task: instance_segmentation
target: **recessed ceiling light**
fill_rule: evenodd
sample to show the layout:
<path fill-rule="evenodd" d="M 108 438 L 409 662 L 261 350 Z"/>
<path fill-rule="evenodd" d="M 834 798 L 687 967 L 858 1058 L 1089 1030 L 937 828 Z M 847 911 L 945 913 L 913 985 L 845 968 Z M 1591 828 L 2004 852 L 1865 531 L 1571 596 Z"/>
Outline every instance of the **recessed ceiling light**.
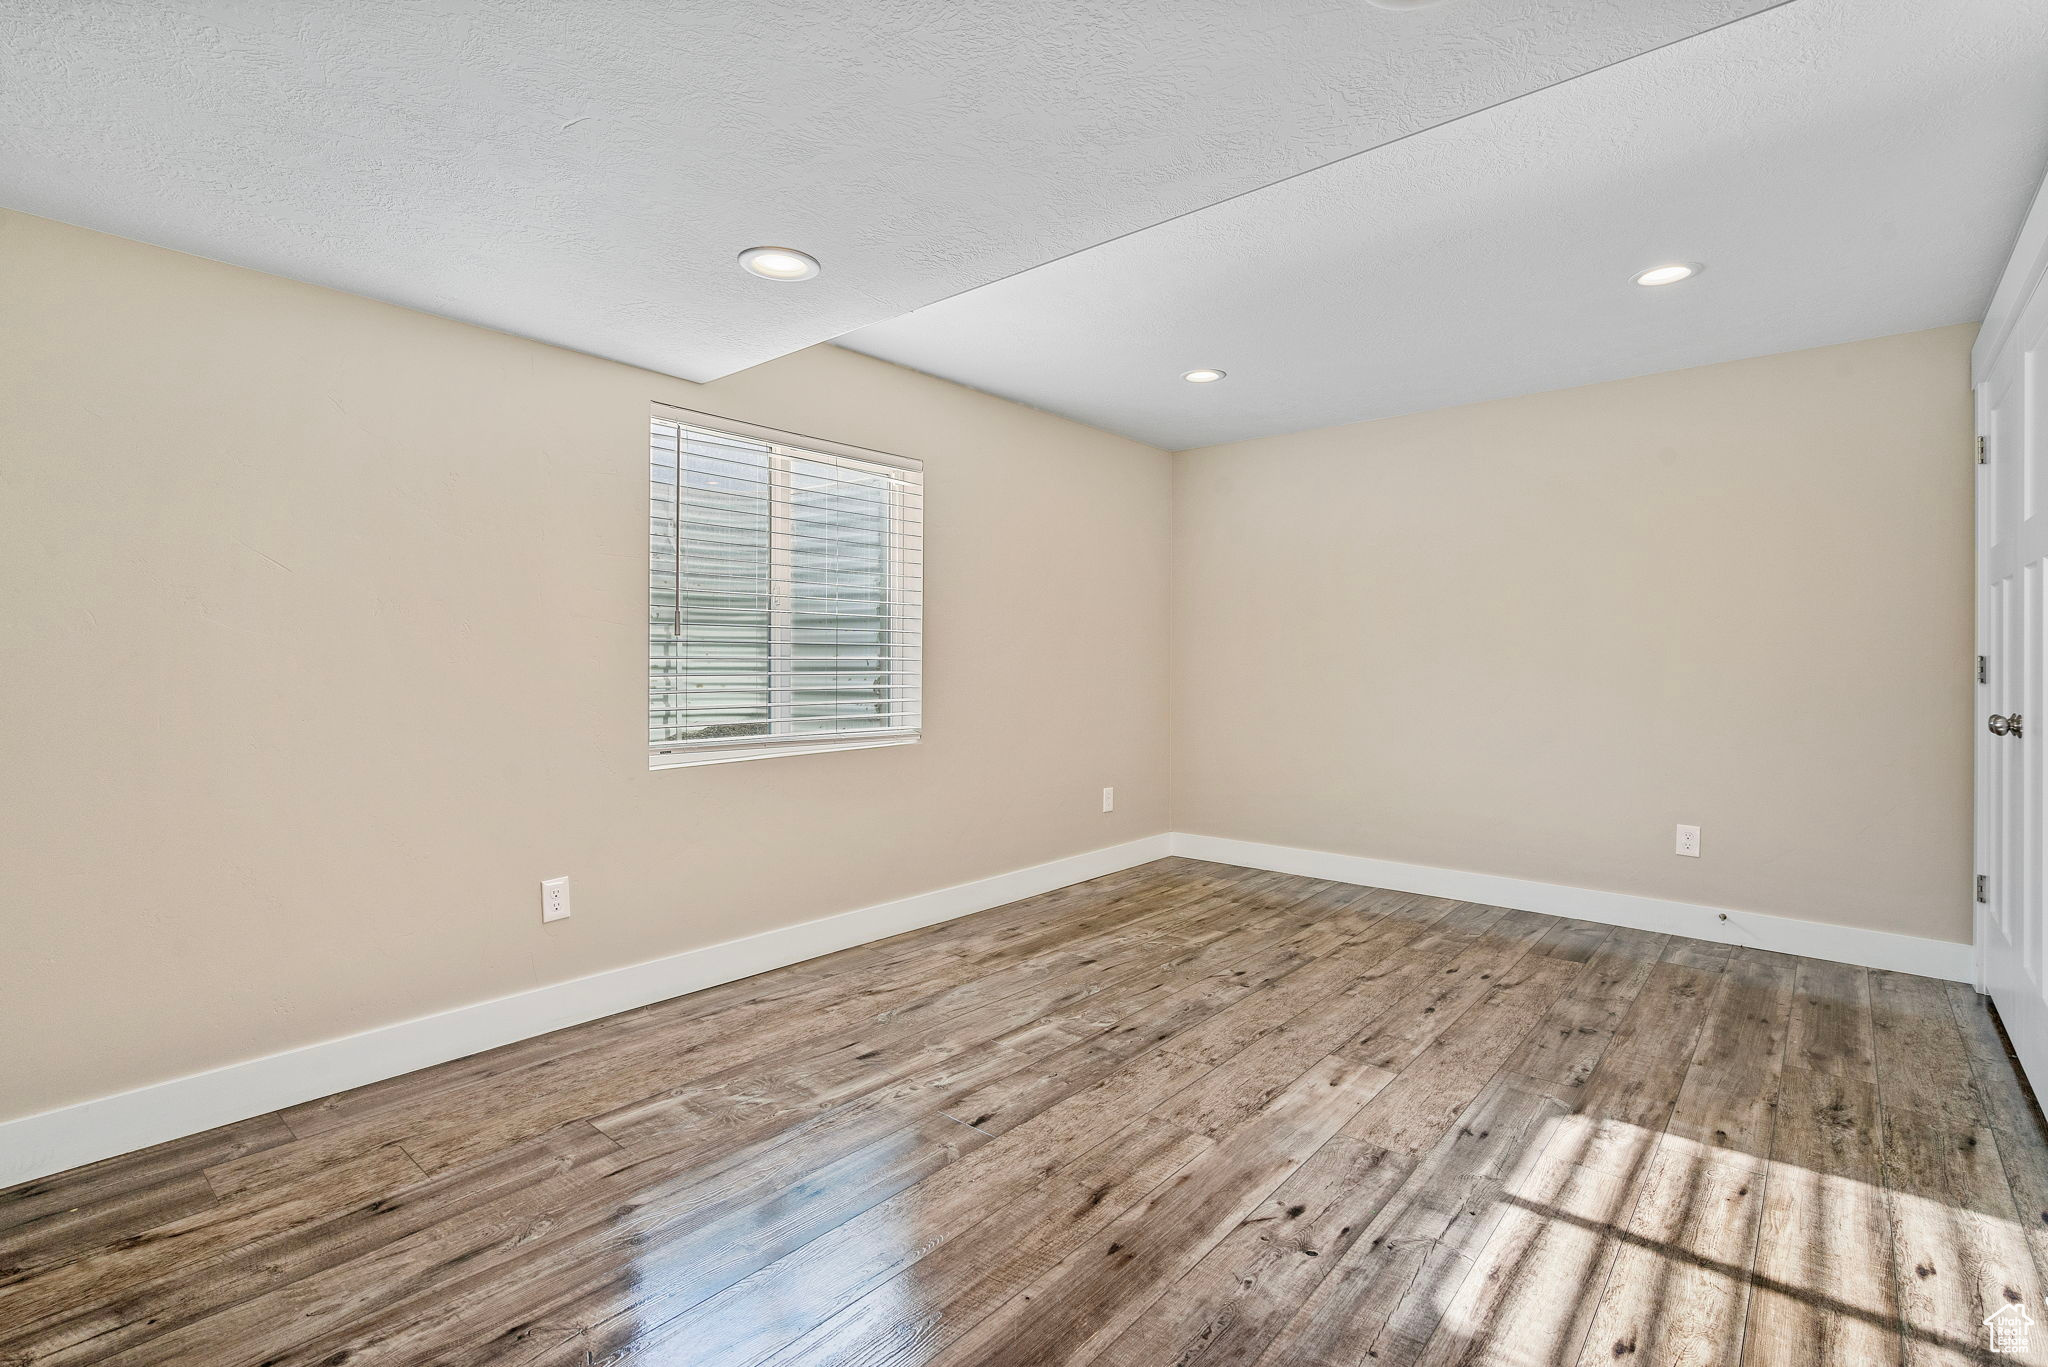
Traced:
<path fill-rule="evenodd" d="M 1206 368 L 1188 371 L 1181 377 L 1187 382 L 1200 384 L 1211 383 L 1225 378 L 1226 372 L 1217 369 Z"/>
<path fill-rule="evenodd" d="M 769 246 L 757 246 L 742 251 L 739 255 L 740 262 L 745 269 L 761 278 L 778 281 L 797 281 L 810 279 L 818 275 L 820 270 L 818 261 L 808 254 L 789 248 Z"/>
<path fill-rule="evenodd" d="M 1633 277 L 1634 282 L 1640 286 L 1653 287 L 1678 283 L 1697 275 L 1703 268 L 1695 263 L 1675 263 L 1647 269 Z"/>

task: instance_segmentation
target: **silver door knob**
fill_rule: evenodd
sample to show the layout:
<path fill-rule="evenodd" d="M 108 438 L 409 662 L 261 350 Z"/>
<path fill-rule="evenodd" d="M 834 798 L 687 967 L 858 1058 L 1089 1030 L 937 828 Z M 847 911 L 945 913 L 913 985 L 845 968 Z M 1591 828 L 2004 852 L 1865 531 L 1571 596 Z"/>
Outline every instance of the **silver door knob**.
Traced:
<path fill-rule="evenodd" d="M 1987 719 L 1987 728 L 1993 735 L 2019 738 L 2023 737 L 2022 718 L 2018 713 L 2008 717 L 1994 714 Z"/>

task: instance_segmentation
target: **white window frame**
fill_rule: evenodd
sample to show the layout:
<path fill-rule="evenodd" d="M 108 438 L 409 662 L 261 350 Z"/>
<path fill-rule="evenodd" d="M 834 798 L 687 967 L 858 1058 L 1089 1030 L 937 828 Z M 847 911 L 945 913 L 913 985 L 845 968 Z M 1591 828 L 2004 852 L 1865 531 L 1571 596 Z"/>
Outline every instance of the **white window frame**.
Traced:
<path fill-rule="evenodd" d="M 917 549 L 911 549 L 900 535 L 891 538 L 888 596 L 892 620 L 905 622 L 912 639 L 910 725 L 834 736 L 809 733 L 765 737 L 648 743 L 650 770 L 730 763 L 772 757 L 903 746 L 922 740 L 922 521 Z M 921 507 L 922 462 L 834 441 L 797 434 L 656 401 L 650 417 L 769 446 L 775 457 L 832 456 L 916 473 Z M 771 633 L 779 621 L 788 629 L 787 584 L 771 572 L 772 593 L 784 606 L 772 609 Z M 787 479 L 787 465 L 778 461 L 771 465 L 771 479 Z M 771 652 L 770 678 L 787 675 Z M 649 556 L 649 609 L 653 611 L 653 559 Z M 892 511 L 892 520 L 904 516 L 900 501 Z M 771 716 L 789 704 L 771 702 Z M 651 671 L 646 701 L 651 712 Z M 681 498 L 679 454 L 678 506 Z M 905 592 L 913 584 L 918 592 Z"/>

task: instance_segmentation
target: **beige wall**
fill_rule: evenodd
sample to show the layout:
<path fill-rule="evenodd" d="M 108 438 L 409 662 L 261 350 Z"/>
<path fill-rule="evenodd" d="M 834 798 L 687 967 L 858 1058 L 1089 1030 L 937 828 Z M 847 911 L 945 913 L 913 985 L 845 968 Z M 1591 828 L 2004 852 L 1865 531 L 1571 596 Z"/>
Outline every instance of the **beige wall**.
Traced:
<path fill-rule="evenodd" d="M 1184 453 L 1176 458 L 1173 712 L 1174 824 L 1180 830 L 1690 901 L 1954 940 L 1968 940 L 1972 484 L 1968 351 L 1975 327 L 1963 326 Z M 1674 824 L 1702 825 L 1702 858 L 1673 855 Z"/>
<path fill-rule="evenodd" d="M 0 1120 L 554 981 L 1033 864 L 1163 830 L 1168 457 L 1142 445 L 827 346 L 702 387 L 504 335 L 19 215 L 0 215 L 0 996 L 10 1046 L 0 1052 Z M 922 745 L 649 773 L 644 756 L 645 419 L 653 398 L 922 458 L 927 464 L 928 736 Z M 538 919 L 538 879 L 573 876 L 575 917 L 545 928 Z M 1099 788 L 1114 784 L 1119 810 L 1101 814 Z"/>
<path fill-rule="evenodd" d="M 827 346 L 702 387 L 511 337 L 19 215 L 0 215 L 0 1015 L 17 1047 L 0 1052 L 0 1119 L 1175 828 L 1958 939 L 1967 938 L 1971 480 L 1965 327 L 1168 456 L 1141 445 Z M 642 750 L 646 403 L 653 398 L 923 458 L 928 472 L 927 741 L 908 747 L 649 773 Z M 573 875 L 576 917 L 542 927 L 536 882 Z M 1704 826 L 1703 859 L 1670 854 L 1677 821 Z"/>

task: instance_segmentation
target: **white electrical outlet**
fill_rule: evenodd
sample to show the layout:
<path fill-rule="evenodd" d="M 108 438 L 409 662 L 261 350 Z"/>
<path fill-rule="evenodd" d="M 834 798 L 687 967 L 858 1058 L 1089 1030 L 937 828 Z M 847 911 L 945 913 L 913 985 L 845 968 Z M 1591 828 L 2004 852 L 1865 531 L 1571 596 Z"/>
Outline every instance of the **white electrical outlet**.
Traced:
<path fill-rule="evenodd" d="M 1681 825 L 1676 826 L 1676 836 L 1675 853 L 1682 856 L 1699 857 L 1701 836 L 1700 827 L 1693 825 Z"/>
<path fill-rule="evenodd" d="M 571 912 L 570 879 L 566 876 L 541 881 L 543 923 L 568 918 Z"/>
<path fill-rule="evenodd" d="M 1115 791 L 1113 787 L 1105 787 L 1102 791 L 1102 811 L 1106 813 L 1113 812 L 1115 808 Z"/>

